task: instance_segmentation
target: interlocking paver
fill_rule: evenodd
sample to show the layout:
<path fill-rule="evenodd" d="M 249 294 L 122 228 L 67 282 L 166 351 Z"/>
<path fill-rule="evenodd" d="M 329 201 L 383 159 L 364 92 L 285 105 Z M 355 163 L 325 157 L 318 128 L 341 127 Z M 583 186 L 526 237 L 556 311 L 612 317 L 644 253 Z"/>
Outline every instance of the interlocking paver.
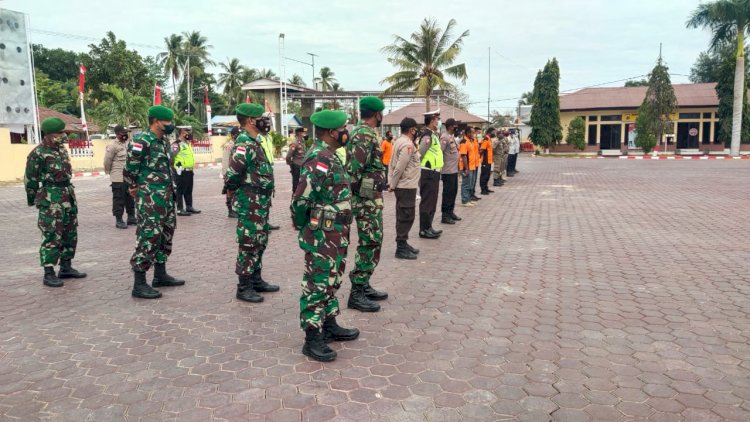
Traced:
<path fill-rule="evenodd" d="M 163 290 L 164 297 L 156 301 L 133 300 L 129 295 L 131 276 L 127 262 L 133 247 L 134 231 L 113 229 L 108 182 L 104 177 L 74 180 L 80 207 L 79 248 L 75 264 L 89 273 L 88 279 L 67 281 L 64 289 L 43 288 L 38 277 L 36 215 L 24 205 L 21 186 L 0 186 L 1 253 L 11 264 L 0 280 L 0 417 L 4 420 L 293 420 L 313 421 L 336 420 L 505 420 L 606 421 L 750 420 L 750 275 L 746 272 L 750 251 L 743 229 L 750 205 L 746 187 L 750 169 L 746 161 L 697 161 L 578 160 L 522 157 L 520 174 L 472 209 L 460 209 L 463 222 L 447 228 L 439 241 L 413 240 L 422 251 L 415 263 L 393 259 L 393 197 L 386 193 L 384 250 L 372 284 L 391 293 L 379 313 L 362 314 L 343 309 L 339 321 L 363 331 L 355 342 L 331 344 L 340 357 L 333 363 L 311 362 L 299 352 L 304 337 L 298 328 L 298 297 L 303 258 L 287 219 L 291 179 L 285 167 L 277 163 L 277 189 L 270 220 L 283 228 L 272 233 L 264 262 L 264 277 L 282 286 L 281 292 L 267 295 L 264 304 L 251 305 L 234 300 L 234 220 L 226 220 L 217 168 L 197 170 L 195 200 L 203 214 L 179 219 L 169 271 L 188 280 L 187 286 Z M 345 277 L 339 296 L 345 298 L 350 287 Z"/>

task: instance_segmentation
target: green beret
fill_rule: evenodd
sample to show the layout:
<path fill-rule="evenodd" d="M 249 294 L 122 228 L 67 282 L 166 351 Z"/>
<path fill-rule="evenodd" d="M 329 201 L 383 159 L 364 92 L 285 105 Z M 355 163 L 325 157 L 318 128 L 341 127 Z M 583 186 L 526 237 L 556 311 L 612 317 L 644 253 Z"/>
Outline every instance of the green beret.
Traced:
<path fill-rule="evenodd" d="M 41 130 L 46 134 L 56 133 L 63 132 L 65 128 L 65 122 L 59 118 L 55 117 L 51 117 L 44 120 L 41 125 Z"/>
<path fill-rule="evenodd" d="M 366 96 L 360 99 L 359 104 L 361 110 L 369 110 L 375 112 L 379 112 L 384 110 L 385 106 L 383 102 L 380 98 L 373 96 Z"/>
<path fill-rule="evenodd" d="M 348 119 L 348 115 L 344 111 L 323 110 L 313 114 L 310 118 L 311 122 L 317 127 L 325 129 L 336 129 L 345 125 Z"/>
<path fill-rule="evenodd" d="M 173 120 L 174 114 L 172 110 L 164 106 L 159 105 L 155 105 L 148 109 L 148 118 L 154 118 L 158 120 Z"/>
<path fill-rule="evenodd" d="M 236 115 L 243 116 L 253 118 L 261 117 L 265 110 L 263 106 L 259 104 L 251 103 L 244 103 L 236 106 L 235 111 Z"/>

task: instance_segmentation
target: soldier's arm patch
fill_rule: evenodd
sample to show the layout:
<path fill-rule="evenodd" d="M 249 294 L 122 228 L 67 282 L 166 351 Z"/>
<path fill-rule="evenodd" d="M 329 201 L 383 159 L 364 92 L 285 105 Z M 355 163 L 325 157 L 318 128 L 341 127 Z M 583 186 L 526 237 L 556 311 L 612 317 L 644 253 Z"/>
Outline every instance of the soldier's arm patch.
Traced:
<path fill-rule="evenodd" d="M 142 152 L 143 148 L 143 145 L 140 143 L 133 143 L 131 148 L 133 152 L 138 153 Z"/>
<path fill-rule="evenodd" d="M 321 172 L 325 174 L 327 174 L 329 167 L 328 165 L 319 161 L 316 164 L 316 170 Z"/>
<path fill-rule="evenodd" d="M 235 155 L 245 155 L 246 153 L 246 148 L 242 146 L 238 147 L 237 147 L 235 151 Z"/>

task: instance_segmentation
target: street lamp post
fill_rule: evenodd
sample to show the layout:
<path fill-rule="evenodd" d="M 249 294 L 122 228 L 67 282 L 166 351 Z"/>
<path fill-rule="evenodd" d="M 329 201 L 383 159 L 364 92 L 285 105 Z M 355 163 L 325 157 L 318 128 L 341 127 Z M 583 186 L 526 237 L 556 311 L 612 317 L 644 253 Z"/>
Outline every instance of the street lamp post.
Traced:
<path fill-rule="evenodd" d="M 311 56 L 312 76 L 312 87 L 315 91 L 316 88 L 315 83 L 315 63 L 314 61 L 315 59 L 318 55 L 311 53 L 308 52 L 307 54 Z"/>

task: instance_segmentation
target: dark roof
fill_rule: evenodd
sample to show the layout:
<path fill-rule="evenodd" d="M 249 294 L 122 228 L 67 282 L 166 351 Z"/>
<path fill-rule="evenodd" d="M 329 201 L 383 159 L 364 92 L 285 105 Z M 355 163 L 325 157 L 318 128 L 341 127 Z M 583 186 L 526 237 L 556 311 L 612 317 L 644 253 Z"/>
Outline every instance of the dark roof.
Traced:
<path fill-rule="evenodd" d="M 392 126 L 398 126 L 403 118 L 408 117 L 415 119 L 418 122 L 423 122 L 423 115 L 427 112 L 424 102 L 416 102 L 393 111 L 383 117 L 383 125 Z M 467 123 L 486 124 L 487 120 L 455 107 L 442 103 L 439 105 L 441 118 L 444 121 L 450 118 Z M 430 111 L 437 109 L 438 105 L 432 102 Z"/>
<path fill-rule="evenodd" d="M 59 118 L 65 122 L 66 126 L 65 132 L 74 132 L 85 133 L 81 126 L 81 121 L 79 117 L 66 114 L 44 107 L 39 107 L 38 109 L 40 122 L 46 119 L 46 118 L 55 117 Z M 99 127 L 95 124 L 87 121 L 88 128 L 90 133 L 94 133 L 99 132 Z"/>
<path fill-rule="evenodd" d="M 560 95 L 560 111 L 566 111 L 608 109 L 631 109 L 640 107 L 647 92 L 647 86 L 634 87 L 586 88 L 572 93 Z M 698 84 L 674 84 L 673 86 L 679 107 L 718 107 L 718 99 L 715 89 L 716 83 L 700 83 Z"/>

